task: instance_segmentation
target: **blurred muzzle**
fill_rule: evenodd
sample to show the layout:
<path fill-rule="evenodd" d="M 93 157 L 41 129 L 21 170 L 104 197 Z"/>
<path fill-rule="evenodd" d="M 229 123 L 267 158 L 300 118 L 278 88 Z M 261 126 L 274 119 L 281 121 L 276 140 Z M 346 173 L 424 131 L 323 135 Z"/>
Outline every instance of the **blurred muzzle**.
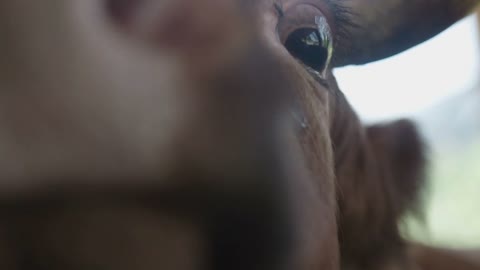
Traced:
<path fill-rule="evenodd" d="M 173 57 L 179 64 L 178 81 L 156 91 L 176 91 L 184 106 L 175 109 L 182 112 L 182 118 L 169 133 L 169 151 L 156 153 L 169 165 L 142 178 L 142 174 L 125 174 L 119 184 L 114 177 L 122 174 L 100 173 L 73 174 L 89 169 L 85 168 L 59 173 L 61 177 L 52 182 L 48 175 L 39 176 L 48 188 L 41 188 L 42 182 L 36 181 L 37 191 L 24 196 L 12 196 L 0 203 L 0 266 L 4 269 L 19 270 L 42 269 L 169 269 L 173 270 L 214 269 L 254 269 L 271 270 L 284 269 L 288 264 L 288 248 L 292 239 L 291 216 L 288 197 L 288 181 L 296 176 L 285 149 L 295 149 L 292 137 L 283 132 L 289 128 L 286 106 L 288 91 L 278 60 L 260 40 L 255 31 L 255 23 L 248 10 L 236 5 L 238 1 L 209 0 L 203 1 L 194 0 L 144 1 L 111 0 L 104 3 L 105 13 L 114 27 L 127 41 L 143 45 L 131 47 Z M 122 163 L 112 168 L 122 172 Z M 66 91 L 81 91 L 80 86 Z M 141 85 L 157 85 L 148 81 Z M 53 162 L 49 172 L 56 168 Z M 62 163 L 56 167 L 62 172 Z M 68 131 L 68 124 L 61 131 Z M 160 104 L 169 104 L 163 99 Z"/>

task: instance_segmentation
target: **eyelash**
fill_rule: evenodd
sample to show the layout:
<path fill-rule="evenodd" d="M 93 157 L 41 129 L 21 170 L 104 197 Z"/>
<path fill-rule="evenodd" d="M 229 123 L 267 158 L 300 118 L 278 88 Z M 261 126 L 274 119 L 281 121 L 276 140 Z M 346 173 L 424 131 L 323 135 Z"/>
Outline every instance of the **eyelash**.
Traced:
<path fill-rule="evenodd" d="M 342 3 L 344 1 L 336 1 L 326 0 L 330 10 L 332 11 L 335 28 L 334 43 L 334 47 L 343 46 L 348 46 L 351 35 L 351 30 L 360 27 L 355 23 L 356 19 L 356 14 L 349 8 Z M 335 53 L 332 60 L 332 64 L 333 63 L 337 62 L 338 57 L 342 57 Z"/>

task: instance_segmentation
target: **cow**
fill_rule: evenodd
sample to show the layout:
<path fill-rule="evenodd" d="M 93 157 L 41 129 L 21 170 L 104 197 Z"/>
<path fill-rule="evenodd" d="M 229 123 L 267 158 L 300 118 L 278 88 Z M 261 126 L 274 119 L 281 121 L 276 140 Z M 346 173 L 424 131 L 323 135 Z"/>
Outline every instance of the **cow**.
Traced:
<path fill-rule="evenodd" d="M 425 160 L 423 143 L 414 125 L 407 120 L 367 127 L 363 126 L 337 84 L 332 72 L 333 68 L 353 64 L 363 64 L 396 54 L 430 38 L 466 15 L 479 2 L 475 0 L 169 0 L 2 0 L 0 4 L 0 91 L 0 268 L 15 270 L 46 269 L 190 270 L 211 269 L 313 270 L 362 269 L 430 269 L 426 259 L 439 257 L 427 247 L 411 245 L 400 236 L 397 223 L 403 214 L 416 208 L 424 177 Z"/>

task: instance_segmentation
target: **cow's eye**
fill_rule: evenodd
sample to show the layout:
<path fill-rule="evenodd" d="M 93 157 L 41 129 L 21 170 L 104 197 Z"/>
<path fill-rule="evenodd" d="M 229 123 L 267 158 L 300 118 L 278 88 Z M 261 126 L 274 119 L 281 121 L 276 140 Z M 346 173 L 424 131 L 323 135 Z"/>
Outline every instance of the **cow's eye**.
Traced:
<path fill-rule="evenodd" d="M 303 62 L 307 66 L 317 71 L 323 76 L 330 63 L 333 52 L 333 44 L 330 30 L 323 17 L 316 19 L 317 28 L 312 27 L 302 28 L 295 30 L 289 34 L 285 41 L 285 46 L 291 55 Z"/>

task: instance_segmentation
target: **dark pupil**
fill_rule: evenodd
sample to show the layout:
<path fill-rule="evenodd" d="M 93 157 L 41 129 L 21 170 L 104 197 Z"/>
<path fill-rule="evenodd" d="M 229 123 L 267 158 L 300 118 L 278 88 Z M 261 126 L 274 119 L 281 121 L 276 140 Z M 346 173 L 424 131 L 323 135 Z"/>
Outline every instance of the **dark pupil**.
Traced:
<path fill-rule="evenodd" d="M 299 29 L 293 32 L 288 38 L 285 44 L 285 46 L 290 53 L 295 57 L 303 62 L 303 63 L 318 71 L 324 70 L 328 56 L 328 49 L 323 46 L 324 43 L 321 39 L 318 30 L 304 28 L 306 29 Z"/>

